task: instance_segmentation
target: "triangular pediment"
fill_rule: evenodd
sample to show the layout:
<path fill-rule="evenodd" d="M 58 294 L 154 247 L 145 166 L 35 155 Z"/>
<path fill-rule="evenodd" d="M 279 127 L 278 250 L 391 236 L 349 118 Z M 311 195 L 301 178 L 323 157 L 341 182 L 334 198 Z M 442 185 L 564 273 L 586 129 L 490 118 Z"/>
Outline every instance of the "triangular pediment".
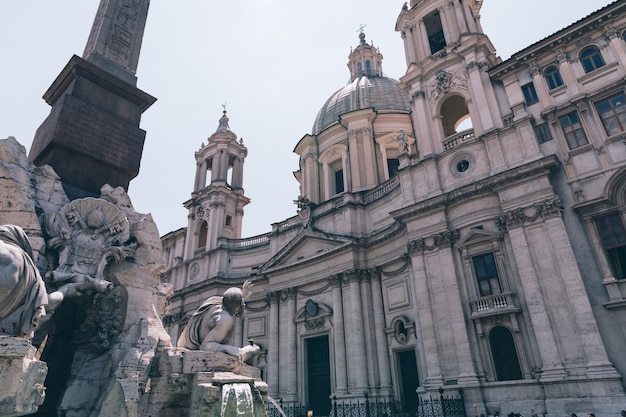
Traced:
<path fill-rule="evenodd" d="M 333 235 L 309 229 L 302 232 L 288 243 L 273 257 L 261 268 L 264 269 L 274 268 L 288 266 L 324 257 L 337 250 L 352 243 L 351 239 L 341 236 Z"/>
<path fill-rule="evenodd" d="M 481 229 L 476 228 L 472 229 L 459 240 L 455 246 L 458 247 L 462 247 L 481 242 L 497 240 L 501 239 L 501 233 L 499 232 L 488 231 Z"/>

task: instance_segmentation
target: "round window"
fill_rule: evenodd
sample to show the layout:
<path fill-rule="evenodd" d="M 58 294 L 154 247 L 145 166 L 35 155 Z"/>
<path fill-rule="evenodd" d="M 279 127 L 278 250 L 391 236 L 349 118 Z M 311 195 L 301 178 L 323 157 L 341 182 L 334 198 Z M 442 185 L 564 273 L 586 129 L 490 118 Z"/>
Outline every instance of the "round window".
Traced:
<path fill-rule="evenodd" d="M 469 167 L 470 164 L 466 159 L 459 161 L 456 166 L 458 172 L 465 172 Z"/>

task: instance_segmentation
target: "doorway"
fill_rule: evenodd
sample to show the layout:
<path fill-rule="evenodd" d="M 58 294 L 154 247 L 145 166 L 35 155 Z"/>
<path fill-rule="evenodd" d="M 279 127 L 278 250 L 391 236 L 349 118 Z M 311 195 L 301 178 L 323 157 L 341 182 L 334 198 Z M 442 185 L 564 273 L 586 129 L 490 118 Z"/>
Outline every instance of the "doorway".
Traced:
<path fill-rule="evenodd" d="M 401 389 L 402 401 L 406 407 L 405 410 L 417 410 L 418 400 L 416 390 L 419 386 L 419 379 L 418 375 L 416 355 L 414 350 L 409 350 L 405 351 L 396 352 L 396 360 Z"/>
<path fill-rule="evenodd" d="M 307 372 L 308 406 L 313 412 L 313 416 L 327 416 L 330 414 L 331 404 L 330 398 L 331 392 L 329 345 L 329 337 L 326 335 L 307 339 L 306 338 Z"/>

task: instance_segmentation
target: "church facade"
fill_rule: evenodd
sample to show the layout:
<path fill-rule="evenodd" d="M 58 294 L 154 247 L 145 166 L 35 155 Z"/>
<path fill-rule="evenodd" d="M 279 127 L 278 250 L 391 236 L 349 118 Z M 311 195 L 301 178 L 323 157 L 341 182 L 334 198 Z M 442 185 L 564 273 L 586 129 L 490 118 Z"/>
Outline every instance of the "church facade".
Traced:
<path fill-rule="evenodd" d="M 164 323 L 175 341 L 192 312 L 207 298 L 250 279 L 255 287 L 235 336 L 242 346 L 251 338 L 263 348 L 258 362 L 273 398 L 310 407 L 316 416 L 329 413 L 332 396 L 339 402 L 387 399 L 413 404 L 419 399 L 463 389 L 466 409 L 491 416 L 512 413 L 557 415 L 592 412 L 598 416 L 613 415 L 626 408 L 626 203 L 626 3 L 619 0 L 501 61 L 479 22 L 480 0 L 413 0 L 402 8 L 395 27 L 404 40 L 407 70 L 399 82 L 383 75 L 381 54 L 362 34 L 347 60 L 352 82 L 332 94 L 316 117 L 312 131 L 294 144 L 301 163 L 294 174 L 300 185 L 296 216 L 274 225 L 268 234 L 242 239 L 241 228 L 245 205 L 243 166 L 248 150 L 231 128 L 225 111 L 217 129 L 196 153 L 197 173 L 190 199 L 183 204 L 189 211 L 188 226 L 161 237 L 168 270 L 162 278 L 174 286 Z"/>

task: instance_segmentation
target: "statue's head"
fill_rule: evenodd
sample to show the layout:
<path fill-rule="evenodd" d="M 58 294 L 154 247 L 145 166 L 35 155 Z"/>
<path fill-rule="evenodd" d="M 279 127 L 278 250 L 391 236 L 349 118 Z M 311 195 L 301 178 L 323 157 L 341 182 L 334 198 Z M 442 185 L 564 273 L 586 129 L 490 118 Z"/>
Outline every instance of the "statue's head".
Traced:
<path fill-rule="evenodd" d="M 245 301 L 250 297 L 251 293 L 251 288 L 253 285 L 250 280 L 246 280 L 243 285 L 241 289 L 236 287 L 232 287 L 226 290 L 223 295 L 222 305 L 232 316 L 239 315 L 243 315 L 245 307 Z"/>
<path fill-rule="evenodd" d="M 241 289 L 234 287 L 228 289 L 224 292 L 223 297 L 222 303 L 224 307 L 230 314 L 234 316 L 243 313 L 245 306 Z"/>

